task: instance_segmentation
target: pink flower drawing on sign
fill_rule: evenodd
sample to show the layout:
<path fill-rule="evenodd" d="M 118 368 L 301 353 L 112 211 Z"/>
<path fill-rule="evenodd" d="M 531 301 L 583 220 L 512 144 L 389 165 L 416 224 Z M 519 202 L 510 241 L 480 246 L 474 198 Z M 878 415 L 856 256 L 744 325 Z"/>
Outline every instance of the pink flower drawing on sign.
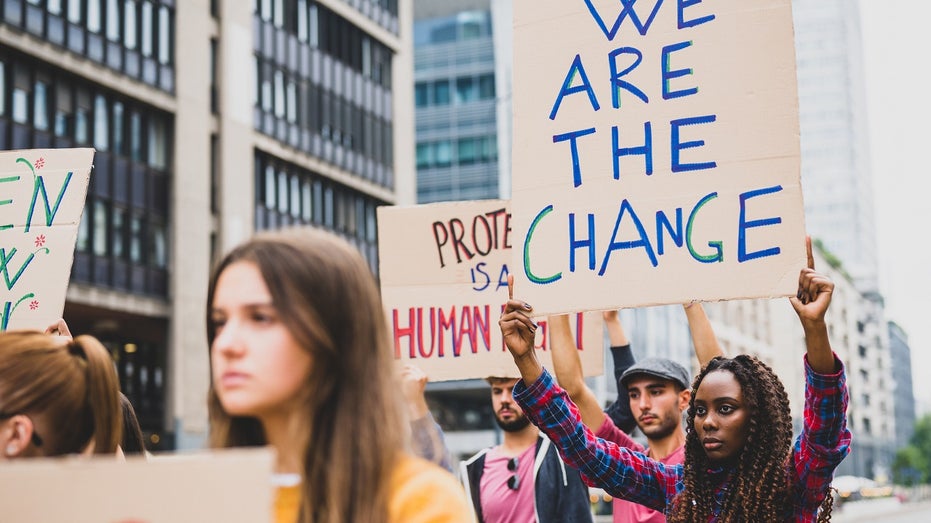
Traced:
<path fill-rule="evenodd" d="M 37 300 L 32 300 L 29 305 L 29 306 L 31 310 L 35 310 L 38 309 L 39 305 L 39 301 Z"/>
<path fill-rule="evenodd" d="M 45 162 L 44 158 L 40 158 L 35 161 L 34 165 L 36 169 L 40 169 L 45 166 Z"/>
<path fill-rule="evenodd" d="M 43 247 L 46 241 L 46 236 L 45 238 L 44 234 L 41 234 L 36 237 L 35 242 L 35 246 L 38 247 Z"/>

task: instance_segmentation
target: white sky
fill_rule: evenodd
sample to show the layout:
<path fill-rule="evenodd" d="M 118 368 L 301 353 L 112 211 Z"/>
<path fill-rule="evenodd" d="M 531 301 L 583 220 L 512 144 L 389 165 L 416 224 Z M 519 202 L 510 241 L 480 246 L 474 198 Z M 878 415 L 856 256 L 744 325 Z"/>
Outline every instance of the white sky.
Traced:
<path fill-rule="evenodd" d="M 931 17 L 931 0 L 857 0 L 860 6 L 864 53 L 880 269 L 880 285 L 886 300 L 887 317 L 902 326 L 908 332 L 913 365 L 912 375 L 919 412 L 931 412 L 931 380 L 927 380 L 927 371 L 931 366 L 931 306 L 931 231 L 928 226 L 931 221 L 930 182 L 931 130 L 931 72 L 928 68 L 927 20 Z"/>

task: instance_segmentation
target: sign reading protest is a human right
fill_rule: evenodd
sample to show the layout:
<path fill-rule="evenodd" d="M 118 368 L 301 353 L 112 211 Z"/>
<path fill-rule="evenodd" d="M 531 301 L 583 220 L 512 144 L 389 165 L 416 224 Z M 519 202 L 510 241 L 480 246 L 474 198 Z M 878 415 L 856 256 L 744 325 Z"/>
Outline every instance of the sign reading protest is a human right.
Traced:
<path fill-rule="evenodd" d="M 417 365 L 434 381 L 493 377 L 519 377 L 519 373 L 505 345 L 497 322 L 508 299 L 507 279 L 512 252 L 511 218 L 507 200 L 481 200 L 476 201 L 449 202 L 403 207 L 382 206 L 377 209 L 381 292 L 396 360 Z M 571 314 L 570 323 L 584 371 L 589 375 L 601 375 L 603 366 L 603 322 L 601 314 Z M 549 331 L 546 319 L 540 319 L 536 337 L 536 350 L 542 362 L 550 368 Z"/>
<path fill-rule="evenodd" d="M 0 280 L 0 331 L 18 328 L 44 329 L 61 317 L 64 307 L 78 228 L 84 205 L 94 153 L 93 148 L 77 149 L 38 149 L 0 152 Z"/>
<path fill-rule="evenodd" d="M 536 314 L 723 299 L 794 295 L 799 271 L 806 262 L 791 0 L 516 0 L 514 7 L 514 136 L 512 186 L 515 295 L 534 305 Z"/>

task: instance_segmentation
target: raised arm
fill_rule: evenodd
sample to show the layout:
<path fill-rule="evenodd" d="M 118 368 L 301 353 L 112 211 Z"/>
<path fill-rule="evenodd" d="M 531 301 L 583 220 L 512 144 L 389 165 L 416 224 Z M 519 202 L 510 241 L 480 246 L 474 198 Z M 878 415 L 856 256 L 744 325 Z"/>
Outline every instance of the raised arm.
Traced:
<path fill-rule="evenodd" d="M 554 369 L 558 383 L 569 395 L 571 399 L 579 409 L 583 423 L 596 432 L 604 421 L 604 414 L 594 393 L 589 389 L 584 380 L 580 357 L 570 327 L 570 319 L 568 314 L 548 316 L 548 324 L 550 331 L 550 348 Z"/>
<path fill-rule="evenodd" d="M 619 312 L 615 310 L 603 311 L 604 324 L 609 336 L 610 348 L 614 366 L 614 376 L 618 392 L 616 400 L 605 411 L 616 426 L 626 433 L 633 431 L 636 426 L 636 421 L 631 411 L 628 390 L 620 381 L 621 376 L 629 368 L 634 365 L 635 361 L 631 350 L 630 343 L 619 317 Z"/>
<path fill-rule="evenodd" d="M 834 283 L 824 275 L 815 271 L 810 237 L 806 239 L 809 266 L 800 272 L 798 293 L 795 297 L 790 297 L 790 301 L 798 316 L 805 334 L 806 349 L 808 362 L 812 370 L 820 374 L 835 374 L 839 369 L 831 347 L 825 317 L 826 312 L 831 302 L 834 287 Z"/>
<path fill-rule="evenodd" d="M 725 356 L 713 331 L 711 324 L 700 302 L 691 302 L 683 305 L 687 318 L 692 341 L 699 364 L 703 368 L 712 358 L 720 356 Z"/>
<path fill-rule="evenodd" d="M 429 377 L 418 367 L 407 363 L 402 370 L 402 390 L 409 415 L 411 429 L 412 449 L 416 455 L 434 463 L 452 472 L 449 453 L 442 430 L 436 422 L 429 410 L 425 397 L 425 388 Z"/>

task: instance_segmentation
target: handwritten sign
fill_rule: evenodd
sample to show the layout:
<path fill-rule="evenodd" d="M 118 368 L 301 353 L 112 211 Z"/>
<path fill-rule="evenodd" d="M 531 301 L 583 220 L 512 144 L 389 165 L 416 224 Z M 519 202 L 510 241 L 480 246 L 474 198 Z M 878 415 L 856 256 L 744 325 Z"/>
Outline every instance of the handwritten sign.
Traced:
<path fill-rule="evenodd" d="M 805 265 L 803 204 L 801 191 L 798 111 L 791 0 L 517 0 L 514 7 L 514 126 L 512 220 L 518 294 L 542 313 L 603 309 L 704 300 L 783 296 L 796 292 L 798 270 Z"/>
<path fill-rule="evenodd" d="M 158 456 L 148 459 L 132 457 L 121 463 L 115 457 L 93 458 L 42 459 L 36 458 L 13 461 L 0 468 L 0 506 L 4 507 L 3 521 L 39 523 L 172 523 L 186 521 L 218 521 L 234 523 L 271 522 L 273 517 L 272 451 L 265 448 L 229 450 Z"/>
<path fill-rule="evenodd" d="M 499 200 L 452 202 L 406 207 L 378 207 L 380 276 L 382 296 L 393 341 L 396 360 L 413 362 L 424 370 L 432 381 L 490 377 L 520 377 L 504 344 L 497 322 L 508 297 L 507 286 L 513 239 L 508 201 Z M 590 375 L 601 375 L 603 367 L 603 324 L 601 314 L 574 315 L 572 324 L 585 371 Z M 537 351 L 545 365 L 552 368 L 548 347 L 548 329 L 544 318 L 537 332 Z"/>
<path fill-rule="evenodd" d="M 0 279 L 0 331 L 17 328 L 45 329 L 62 315 L 79 224 L 84 205 L 94 149 L 37 149 L 0 152 Z"/>

